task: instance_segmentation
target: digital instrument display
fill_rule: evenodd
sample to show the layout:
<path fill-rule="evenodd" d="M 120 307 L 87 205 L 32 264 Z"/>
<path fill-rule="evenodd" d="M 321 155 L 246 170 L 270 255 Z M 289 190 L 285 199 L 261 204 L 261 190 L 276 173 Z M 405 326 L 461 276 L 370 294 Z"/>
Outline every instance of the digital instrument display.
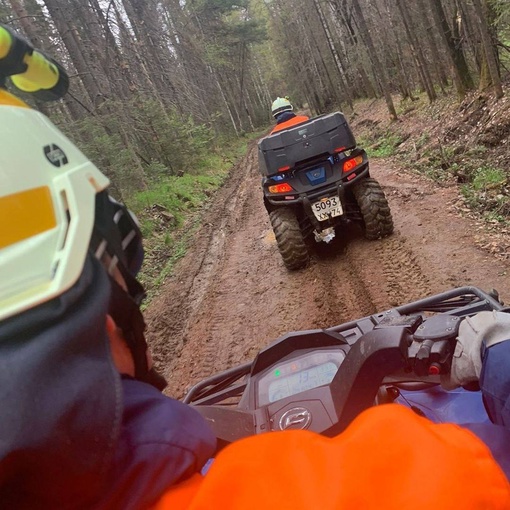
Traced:
<path fill-rule="evenodd" d="M 264 372 L 257 376 L 256 389 L 258 406 L 266 405 L 302 392 L 321 386 L 330 384 L 346 356 L 345 350 L 338 348 L 327 347 L 305 351 L 298 355 L 293 355 L 276 363 Z"/>
<path fill-rule="evenodd" d="M 328 362 L 308 368 L 284 377 L 278 378 L 269 384 L 268 395 L 270 403 L 307 390 L 330 383 L 333 379 L 337 371 L 337 367 L 334 362 L 328 361 Z"/>

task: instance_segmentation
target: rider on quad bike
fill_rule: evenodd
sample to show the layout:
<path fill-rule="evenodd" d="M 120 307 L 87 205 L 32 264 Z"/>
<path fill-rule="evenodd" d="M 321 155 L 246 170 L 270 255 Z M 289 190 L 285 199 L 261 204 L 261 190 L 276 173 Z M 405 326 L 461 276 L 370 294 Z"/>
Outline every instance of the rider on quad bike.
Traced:
<path fill-rule="evenodd" d="M 160 393 L 166 382 L 154 372 L 144 335 L 144 320 L 139 307 L 145 291 L 136 278 L 143 256 L 140 230 L 133 214 L 107 194 L 109 180 L 46 118 L 2 87 L 3 83 L 43 100 L 60 99 L 66 92 L 69 80 L 64 70 L 7 27 L 0 25 L 0 409 L 0 508 L 21 510 L 149 508 L 167 487 L 195 473 L 215 451 L 216 438 L 195 409 Z"/>
<path fill-rule="evenodd" d="M 287 99 L 277 97 L 272 106 L 272 112 L 278 123 L 269 136 L 262 139 L 258 145 L 259 170 L 263 177 L 262 185 L 265 205 L 284 264 L 291 271 L 307 266 L 309 260 L 310 241 L 329 243 L 347 222 L 353 221 L 362 226 L 366 238 L 373 240 L 390 235 L 394 228 L 390 209 L 384 193 L 378 182 L 370 177 L 368 157 L 364 150 L 356 147 L 356 141 L 344 116 L 339 112 L 310 119 L 305 116 L 296 116 L 293 112 L 293 107 Z"/>
<path fill-rule="evenodd" d="M 277 123 L 271 132 L 273 134 L 284 129 L 287 129 L 298 124 L 308 121 L 309 117 L 301 115 L 297 116 L 293 111 L 293 106 L 287 98 L 281 98 L 279 97 L 272 103 L 271 112 Z"/>
<path fill-rule="evenodd" d="M 233 444 L 218 454 L 206 476 L 199 474 L 208 456 L 215 454 L 214 437 L 205 420 L 189 406 L 166 397 L 154 387 L 162 382 L 151 376 L 140 303 L 144 291 L 136 276 L 141 254 L 140 231 L 130 212 L 107 196 L 108 179 L 43 115 L 30 109 L 24 102 L 0 88 L 0 216 L 0 406 L 0 508 L 18 509 L 258 509 L 264 508 L 391 509 L 510 509 L 510 487 L 502 471 L 482 441 L 468 431 L 454 425 L 436 425 L 397 404 L 378 406 L 363 413 L 341 434 L 330 439 L 307 430 L 292 430 L 256 436 Z M 491 374 L 488 397 L 496 396 L 495 413 L 509 426 L 510 323 L 502 313 L 473 322 L 465 332 L 459 330 L 459 340 L 472 340 L 470 349 L 461 349 L 450 383 L 459 384 L 481 377 L 496 367 L 500 377 Z M 55 99 L 67 90 L 64 71 L 11 31 L 0 26 L 0 78 L 13 77 L 12 82 L 22 90 Z"/>

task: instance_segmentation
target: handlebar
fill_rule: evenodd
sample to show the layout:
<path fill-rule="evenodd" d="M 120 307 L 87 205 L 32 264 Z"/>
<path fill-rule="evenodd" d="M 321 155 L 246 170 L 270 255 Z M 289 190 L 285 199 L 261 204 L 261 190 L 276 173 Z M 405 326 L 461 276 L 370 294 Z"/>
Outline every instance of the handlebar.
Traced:
<path fill-rule="evenodd" d="M 388 385 L 396 387 L 402 382 L 402 389 L 417 390 L 440 383 L 440 376 L 449 374 L 459 326 L 463 318 L 485 310 L 505 310 L 496 294 L 486 293 L 475 287 L 462 287 L 376 314 L 326 329 L 297 332 L 285 335 L 259 353 L 254 361 L 213 376 L 195 385 L 184 398 L 184 402 L 191 404 L 209 421 L 221 443 L 229 442 L 250 435 L 289 428 L 308 428 L 327 436 L 338 435 L 359 413 L 377 403 L 379 390 Z"/>
<path fill-rule="evenodd" d="M 32 45 L 8 27 L 0 24 L 0 88 L 3 84 L 5 79 L 9 77 L 15 87 L 22 92 L 29 93 L 40 100 L 47 101 L 58 100 L 66 94 L 69 86 L 69 78 L 63 67 L 51 58 L 34 49 Z"/>

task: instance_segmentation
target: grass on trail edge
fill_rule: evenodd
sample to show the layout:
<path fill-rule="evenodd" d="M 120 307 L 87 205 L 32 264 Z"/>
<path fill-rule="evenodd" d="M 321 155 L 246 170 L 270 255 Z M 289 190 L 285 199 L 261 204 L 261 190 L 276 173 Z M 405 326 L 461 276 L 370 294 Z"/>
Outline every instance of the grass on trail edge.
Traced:
<path fill-rule="evenodd" d="M 150 181 L 147 189 L 134 194 L 125 202 L 138 218 L 144 238 L 145 259 L 138 277 L 148 293 L 142 308 L 147 307 L 167 277 L 172 275 L 177 261 L 183 257 L 191 246 L 192 239 L 201 226 L 203 213 L 207 208 L 217 191 L 223 184 L 238 160 L 246 154 L 249 143 L 253 140 L 261 137 L 266 131 L 251 133 L 237 139 L 228 141 L 202 158 L 191 171 L 180 176 L 162 175 Z"/>
<path fill-rule="evenodd" d="M 466 206 L 486 222 L 488 228 L 495 225 L 506 229 L 510 228 L 510 176 L 507 169 L 510 158 L 510 138 L 506 137 L 510 102 L 508 91 L 505 98 L 496 102 L 490 94 L 473 93 L 465 99 L 464 104 L 459 104 L 453 96 L 446 96 L 431 104 L 421 94 L 414 104 L 401 103 L 399 122 L 391 122 L 366 112 L 360 116 L 359 126 L 354 129 L 358 145 L 366 149 L 369 159 L 390 158 L 396 164 L 426 176 L 439 183 L 447 181 L 456 183 Z M 482 118 L 477 123 L 473 123 L 473 118 Z M 417 124 L 422 126 L 421 130 L 415 129 Z"/>

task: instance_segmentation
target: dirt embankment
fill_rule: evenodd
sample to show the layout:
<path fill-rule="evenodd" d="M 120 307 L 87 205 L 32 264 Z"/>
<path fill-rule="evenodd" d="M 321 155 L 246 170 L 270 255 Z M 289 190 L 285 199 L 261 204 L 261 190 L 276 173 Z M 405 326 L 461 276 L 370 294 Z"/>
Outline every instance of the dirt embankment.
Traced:
<path fill-rule="evenodd" d="M 284 267 L 263 205 L 256 159 L 256 148 L 253 144 L 247 155 L 232 172 L 230 177 L 205 213 L 204 223 L 187 255 L 178 263 L 175 273 L 166 282 L 147 310 L 149 338 L 157 364 L 169 380 L 168 393 L 179 398 L 190 386 L 206 376 L 253 358 L 257 350 L 288 331 L 327 327 L 457 286 L 476 285 L 486 290 L 497 288 L 505 301 L 510 301 L 510 263 L 482 248 L 491 244 L 491 234 L 472 218 L 461 217 L 456 184 L 438 185 L 428 179 L 404 171 L 380 160 L 371 162 L 371 173 L 382 185 L 391 206 L 396 232 L 386 240 L 366 241 L 355 228 L 347 230 L 329 245 L 318 245 L 309 268 L 289 273 Z"/>

